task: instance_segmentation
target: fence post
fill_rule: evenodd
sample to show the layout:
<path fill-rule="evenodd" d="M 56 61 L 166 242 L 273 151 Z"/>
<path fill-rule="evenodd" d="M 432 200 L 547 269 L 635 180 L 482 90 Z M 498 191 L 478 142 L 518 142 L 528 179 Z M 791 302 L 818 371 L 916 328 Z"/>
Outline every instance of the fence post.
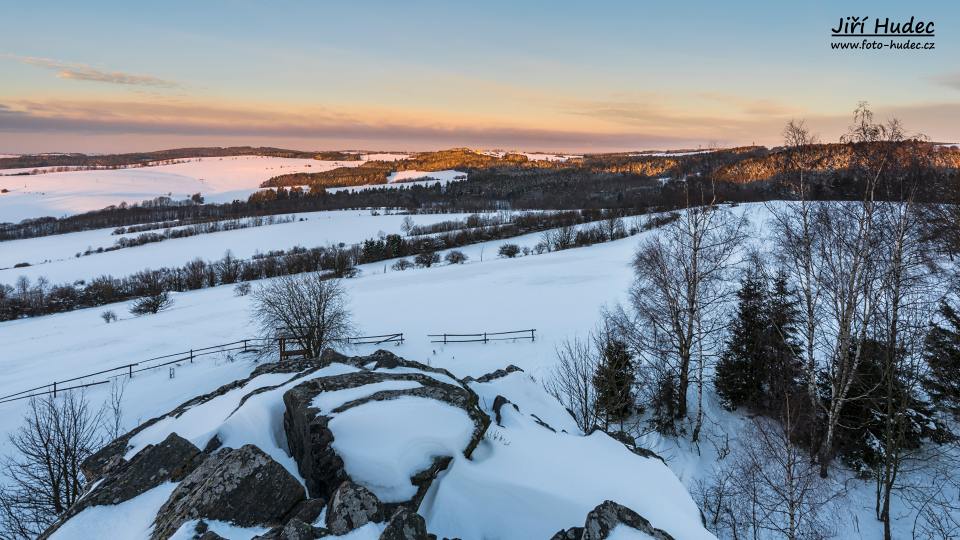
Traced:
<path fill-rule="evenodd" d="M 243 352 L 247 352 L 247 341 L 245 338 L 243 341 Z"/>
<path fill-rule="evenodd" d="M 534 342 L 535 340 L 535 329 L 531 329 L 530 331 L 531 335 L 531 341 Z"/>
<path fill-rule="evenodd" d="M 483 337 L 483 342 L 486 344 L 488 340 L 487 338 L 487 334 L 488 333 L 484 332 Z"/>
<path fill-rule="evenodd" d="M 443 343 L 446 344 L 447 342 L 447 335 L 445 332 L 443 335 Z"/>
<path fill-rule="evenodd" d="M 128 377 L 131 378 L 132 378 L 132 364 L 130 365 L 128 365 Z"/>
<path fill-rule="evenodd" d="M 56 398 L 57 388 L 57 383 L 55 382 L 53 382 L 53 397 Z"/>
<path fill-rule="evenodd" d="M 193 349 L 191 349 L 190 352 L 190 363 L 193 363 L 194 356 L 193 351 Z"/>

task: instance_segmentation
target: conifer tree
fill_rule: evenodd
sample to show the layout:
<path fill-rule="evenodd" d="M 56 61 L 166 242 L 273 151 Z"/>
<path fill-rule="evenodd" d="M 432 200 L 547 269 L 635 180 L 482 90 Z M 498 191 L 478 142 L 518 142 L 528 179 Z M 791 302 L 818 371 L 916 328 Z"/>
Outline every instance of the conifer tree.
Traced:
<path fill-rule="evenodd" d="M 731 410 L 741 406 L 751 406 L 759 402 L 763 392 L 765 352 L 764 343 L 767 338 L 766 328 L 769 323 L 765 319 L 767 296 L 765 283 L 758 269 L 750 269 L 744 277 L 740 289 L 737 294 L 738 302 L 736 317 L 733 323 L 726 349 L 716 367 L 714 382 L 716 390 L 725 406 Z"/>
<path fill-rule="evenodd" d="M 774 278 L 771 289 L 761 269 L 755 266 L 744 276 L 738 296 L 738 308 L 726 349 L 716 368 L 714 383 L 724 405 L 731 409 L 743 406 L 771 413 L 783 403 L 783 396 L 793 391 L 798 381 L 800 367 L 795 340 L 797 315 L 796 303 L 788 286 L 786 276 L 781 273 Z"/>
<path fill-rule="evenodd" d="M 632 413 L 634 405 L 633 390 L 635 377 L 632 357 L 623 341 L 616 339 L 608 339 L 604 345 L 603 352 L 603 358 L 594 375 L 594 385 L 596 389 L 598 408 L 606 420 L 608 425 L 612 422 L 625 420 Z"/>
<path fill-rule="evenodd" d="M 935 323 L 927 335 L 925 346 L 925 359 L 929 370 L 923 381 L 923 387 L 930 396 L 932 401 L 956 417 L 960 419 L 960 315 L 948 302 L 941 302 L 940 313 L 943 319 L 942 323 Z"/>

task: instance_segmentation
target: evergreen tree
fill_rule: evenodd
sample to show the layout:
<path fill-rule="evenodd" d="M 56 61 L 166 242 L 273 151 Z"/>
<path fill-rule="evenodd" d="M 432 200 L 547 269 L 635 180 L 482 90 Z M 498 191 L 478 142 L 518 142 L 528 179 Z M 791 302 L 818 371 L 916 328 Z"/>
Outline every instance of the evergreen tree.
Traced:
<path fill-rule="evenodd" d="M 726 349 L 716 368 L 714 385 L 725 406 L 732 409 L 744 406 L 760 411 L 773 412 L 783 403 L 783 395 L 794 392 L 800 372 L 799 359 L 796 354 L 797 347 L 795 342 L 797 314 L 796 304 L 784 274 L 780 273 L 773 279 L 772 291 L 760 268 L 753 268 L 745 275 L 738 293 L 738 308 Z"/>
<path fill-rule="evenodd" d="M 731 410 L 741 406 L 753 406 L 759 402 L 763 392 L 765 353 L 764 341 L 768 338 L 766 328 L 769 324 L 765 316 L 767 300 L 766 285 L 759 271 L 751 268 L 744 277 L 738 294 L 738 304 L 736 317 L 733 323 L 727 346 L 716 367 L 714 382 L 716 390 L 725 406 Z"/>
<path fill-rule="evenodd" d="M 608 425 L 612 421 L 621 421 L 625 419 L 632 413 L 634 405 L 633 390 L 635 378 L 632 357 L 624 342 L 616 339 L 608 339 L 604 345 L 603 358 L 595 373 L 593 381 L 596 389 L 598 409 L 604 416 Z"/>
<path fill-rule="evenodd" d="M 923 385 L 933 402 L 960 419 L 960 316 L 952 306 L 946 302 L 941 302 L 940 313 L 944 322 L 934 324 L 926 337 L 925 348 L 925 358 L 929 371 L 923 381 Z"/>
<path fill-rule="evenodd" d="M 925 441 L 943 442 L 948 436 L 945 426 L 935 419 L 932 404 L 899 375 L 884 369 L 883 356 L 887 354 L 886 343 L 868 338 L 862 347 L 863 351 L 851 387 L 851 394 L 860 396 L 860 399 L 848 401 L 841 410 L 839 427 L 836 438 L 836 451 L 853 470 L 866 471 L 879 465 L 890 442 L 885 440 L 884 430 L 887 412 L 886 399 L 892 399 L 899 404 L 894 424 L 896 436 L 902 441 L 895 447 L 901 453 L 918 448 Z M 828 378 L 824 377 L 821 383 L 821 390 L 825 404 L 829 406 Z M 892 390 L 889 396 L 884 392 L 888 385 Z"/>
<path fill-rule="evenodd" d="M 801 384 L 802 372 L 802 361 L 798 354 L 800 347 L 797 338 L 799 315 L 795 293 L 790 289 L 786 274 L 780 271 L 774 278 L 765 311 L 767 321 L 766 330 L 768 334 L 767 344 L 768 358 L 765 373 L 764 389 L 765 399 L 764 405 L 770 412 L 782 406 L 784 395 L 795 392 Z"/>

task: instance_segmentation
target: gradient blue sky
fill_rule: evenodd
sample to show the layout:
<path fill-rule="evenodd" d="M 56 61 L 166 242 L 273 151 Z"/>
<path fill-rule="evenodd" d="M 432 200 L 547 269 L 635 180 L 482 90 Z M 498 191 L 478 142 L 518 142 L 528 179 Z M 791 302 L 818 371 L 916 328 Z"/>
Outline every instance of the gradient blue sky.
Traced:
<path fill-rule="evenodd" d="M 3 0 L 0 21 L 0 152 L 142 150 L 192 145 L 256 144 L 312 149 L 347 148 L 414 150 L 464 145 L 542 150 L 618 150 L 779 142 L 781 126 L 790 118 L 804 118 L 826 141 L 838 136 L 858 100 L 868 100 L 881 116 L 898 115 L 910 129 L 944 141 L 960 141 L 960 67 L 957 63 L 960 8 L 955 2 L 687 2 L 309 2 L 305 1 L 29 2 Z M 935 20 L 935 51 L 831 51 L 829 29 L 846 15 Z"/>

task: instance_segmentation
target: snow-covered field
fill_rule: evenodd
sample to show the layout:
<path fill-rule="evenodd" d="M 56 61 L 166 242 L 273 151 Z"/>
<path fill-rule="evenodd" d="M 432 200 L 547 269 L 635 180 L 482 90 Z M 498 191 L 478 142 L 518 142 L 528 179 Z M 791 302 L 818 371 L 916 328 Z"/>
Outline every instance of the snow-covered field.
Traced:
<path fill-rule="evenodd" d="M 231 156 L 227 157 L 193 158 L 184 163 L 120 169 L 58 172 L 21 176 L 0 176 L 0 189 L 8 189 L 8 193 L 0 194 L 0 222 L 18 222 L 23 219 L 47 216 L 57 217 L 99 209 L 124 202 L 135 203 L 161 196 L 170 196 L 176 200 L 185 199 L 196 193 L 201 193 L 207 202 L 229 202 L 235 199 L 245 199 L 258 188 L 263 181 L 280 174 L 319 172 L 339 167 L 358 166 L 362 161 L 327 161 L 259 156 Z M 389 160 L 405 157 L 392 154 L 373 155 L 376 159 Z M 8 175 L 31 170 L 12 170 L 0 170 L 0 175 Z"/>
<path fill-rule="evenodd" d="M 193 236 L 75 258 L 76 253 L 111 245 L 120 237 L 111 234 L 114 229 L 101 229 L 46 237 L 0 242 L 0 283 L 12 284 L 19 276 L 26 276 L 32 280 L 44 276 L 53 283 L 62 283 L 109 274 L 119 278 L 144 269 L 179 266 L 197 257 L 207 260 L 219 260 L 228 249 L 238 258 L 248 258 L 256 253 L 301 246 L 306 247 L 321 247 L 340 242 L 350 244 L 377 237 L 381 233 L 400 233 L 404 215 L 371 215 L 370 211 L 353 210 L 296 214 L 297 221 Z M 465 218 L 468 214 L 424 214 L 412 216 L 415 223 L 420 225 Z M 32 266 L 17 268 L 12 266 L 25 262 Z"/>

